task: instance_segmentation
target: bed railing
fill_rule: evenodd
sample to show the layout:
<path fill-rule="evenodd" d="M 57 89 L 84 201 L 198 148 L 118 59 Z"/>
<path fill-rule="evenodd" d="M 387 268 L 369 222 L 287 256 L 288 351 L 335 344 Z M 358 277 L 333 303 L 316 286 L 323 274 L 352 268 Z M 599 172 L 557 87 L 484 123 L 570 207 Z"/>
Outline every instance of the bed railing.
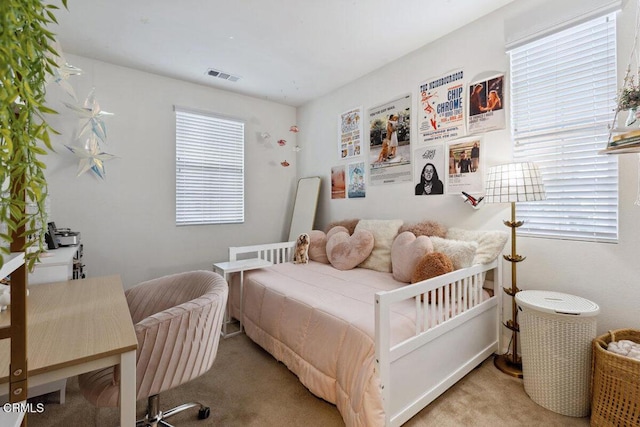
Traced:
<path fill-rule="evenodd" d="M 260 258 L 271 262 L 275 264 L 292 261 L 296 242 L 292 241 L 290 242 L 273 243 L 229 248 L 229 261 L 254 257 Z M 243 258 L 238 258 L 239 255 Z"/>
<path fill-rule="evenodd" d="M 484 280 L 488 271 L 494 270 L 494 293 L 497 283 L 501 283 L 501 265 L 498 260 L 488 264 L 476 265 L 391 291 L 376 293 L 375 336 L 376 358 L 385 408 L 386 426 L 400 426 L 497 350 L 499 329 L 497 296 L 483 297 Z M 399 342 L 391 335 L 392 305 L 410 299 L 414 299 L 416 324 L 414 335 Z M 417 369 L 418 360 L 426 365 L 437 362 L 439 370 Z M 432 303 L 428 303 L 430 296 Z"/>

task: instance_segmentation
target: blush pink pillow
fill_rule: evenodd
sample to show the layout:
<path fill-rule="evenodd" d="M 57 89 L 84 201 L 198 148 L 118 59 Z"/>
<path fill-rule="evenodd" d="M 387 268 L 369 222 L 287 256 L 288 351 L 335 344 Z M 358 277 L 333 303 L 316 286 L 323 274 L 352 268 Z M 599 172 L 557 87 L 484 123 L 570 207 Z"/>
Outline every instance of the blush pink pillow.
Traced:
<path fill-rule="evenodd" d="M 399 234 L 393 242 L 391 250 L 392 274 L 395 279 L 402 282 L 410 283 L 417 264 L 426 254 L 433 252 L 434 248 L 430 238 L 426 236 L 422 236 L 416 237 L 412 232 L 406 231 Z"/>
<path fill-rule="evenodd" d="M 357 230 L 350 236 L 347 231 L 343 231 L 333 232 L 327 240 L 326 250 L 328 259 L 332 266 L 339 270 L 349 270 L 354 268 L 366 259 L 371 254 L 374 244 L 374 237 L 372 233 L 366 230 Z"/>
<path fill-rule="evenodd" d="M 326 251 L 327 237 L 323 231 L 317 230 L 313 230 L 309 233 L 310 241 L 308 252 L 309 258 L 310 260 L 326 264 L 329 264 L 329 262 Z"/>

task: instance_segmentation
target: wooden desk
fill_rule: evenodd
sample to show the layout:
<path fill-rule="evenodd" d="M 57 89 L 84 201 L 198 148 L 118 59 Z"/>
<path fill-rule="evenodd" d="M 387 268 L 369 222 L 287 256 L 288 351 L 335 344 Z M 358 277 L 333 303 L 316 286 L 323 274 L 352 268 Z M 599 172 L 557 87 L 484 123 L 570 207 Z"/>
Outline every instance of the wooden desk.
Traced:
<path fill-rule="evenodd" d="M 105 367 L 116 365 L 121 365 L 120 398 L 120 426 L 135 426 L 136 404 L 136 375 L 135 371 L 137 340 L 119 276 L 110 276 L 34 286 L 30 288 L 27 300 L 28 346 L 28 386 L 37 386 Z M 3 339 L 0 343 L 0 394 L 8 394 L 9 359 L 9 342 Z M 0 314 L 0 326 L 9 325 L 9 311 Z"/>

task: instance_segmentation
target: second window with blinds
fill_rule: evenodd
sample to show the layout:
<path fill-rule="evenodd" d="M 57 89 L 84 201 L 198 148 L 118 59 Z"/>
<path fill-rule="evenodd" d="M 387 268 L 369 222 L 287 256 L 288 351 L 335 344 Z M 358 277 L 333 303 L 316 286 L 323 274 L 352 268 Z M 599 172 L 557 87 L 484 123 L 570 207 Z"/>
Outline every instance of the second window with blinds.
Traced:
<path fill-rule="evenodd" d="M 244 122 L 201 112 L 175 107 L 176 119 L 176 225 L 228 224 L 244 222 Z"/>
<path fill-rule="evenodd" d="M 615 14 L 592 20 L 527 44 L 510 51 L 512 126 L 514 141 L 514 159 L 521 161 L 534 161 L 539 168 L 545 185 L 547 200 L 540 202 L 518 204 L 518 215 L 526 220 L 519 233 L 536 236 L 581 240 L 616 242 L 618 237 L 618 166 L 617 157 L 597 154 L 606 146 L 615 109 L 616 86 L 616 33 Z"/>

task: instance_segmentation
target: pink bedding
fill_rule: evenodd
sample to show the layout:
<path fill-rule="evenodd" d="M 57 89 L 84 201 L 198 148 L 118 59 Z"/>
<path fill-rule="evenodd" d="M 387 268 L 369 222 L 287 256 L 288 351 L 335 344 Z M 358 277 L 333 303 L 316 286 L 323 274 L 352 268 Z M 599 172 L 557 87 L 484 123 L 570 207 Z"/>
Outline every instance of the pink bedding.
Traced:
<path fill-rule="evenodd" d="M 395 281 L 391 274 L 360 268 L 340 272 L 330 265 L 312 262 L 308 264 L 282 263 L 269 268 L 246 272 L 244 280 L 244 309 L 243 324 L 247 335 L 289 368 L 312 393 L 336 405 L 347 426 L 384 426 L 384 414 L 378 376 L 375 374 L 374 315 L 375 292 L 395 289 L 408 284 Z M 392 343 L 400 342 L 415 334 L 413 302 L 405 300 L 391 311 L 391 329 Z"/>

